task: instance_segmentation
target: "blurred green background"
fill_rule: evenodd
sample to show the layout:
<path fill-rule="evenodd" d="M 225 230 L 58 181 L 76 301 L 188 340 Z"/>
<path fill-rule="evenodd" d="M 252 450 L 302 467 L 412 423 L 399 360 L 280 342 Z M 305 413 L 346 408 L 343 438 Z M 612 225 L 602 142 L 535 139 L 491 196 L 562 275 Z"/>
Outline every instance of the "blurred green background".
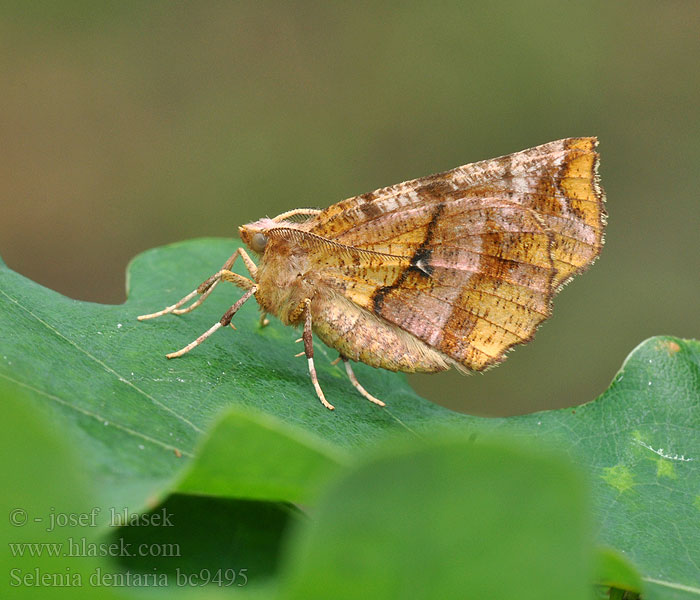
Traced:
<path fill-rule="evenodd" d="M 518 348 L 499 368 L 466 378 L 455 373 L 411 377 L 412 384 L 427 398 L 468 413 L 507 414 L 586 402 L 604 390 L 630 349 L 652 334 L 699 337 L 700 208 L 698 203 L 700 4 L 692 2 L 431 2 L 417 3 L 78 1 L 3 2 L 0 15 L 0 253 L 11 268 L 72 298 L 111 303 L 124 301 L 124 268 L 135 254 L 156 245 L 199 236 L 235 236 L 239 224 L 301 206 L 323 206 L 375 188 L 569 136 L 597 135 L 600 139 L 602 181 L 608 196 L 609 223 L 606 246 L 597 265 L 567 286 L 555 302 L 555 312 L 530 345 Z"/>

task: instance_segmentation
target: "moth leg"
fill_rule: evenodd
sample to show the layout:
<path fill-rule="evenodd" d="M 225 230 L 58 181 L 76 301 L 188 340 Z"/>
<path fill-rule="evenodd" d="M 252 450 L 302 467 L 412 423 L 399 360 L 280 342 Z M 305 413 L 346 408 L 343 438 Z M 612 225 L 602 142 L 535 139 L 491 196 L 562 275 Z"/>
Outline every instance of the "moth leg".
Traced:
<path fill-rule="evenodd" d="M 166 355 L 168 359 L 176 358 L 185 354 L 200 344 L 220 328 L 225 327 L 230 324 L 233 317 L 240 308 L 249 298 L 253 296 L 257 288 L 253 285 L 242 297 L 227 310 L 218 322 L 192 342 L 180 350 Z"/>
<path fill-rule="evenodd" d="M 365 398 L 374 403 L 382 407 L 386 406 L 386 404 L 369 393 L 365 389 L 358 381 L 350 364 L 349 360 L 342 355 L 338 358 L 344 362 L 346 371 L 349 378 L 352 384 Z"/>
<path fill-rule="evenodd" d="M 325 398 L 324 394 L 319 384 L 314 364 L 313 357 L 312 324 L 312 320 L 310 308 L 311 300 L 307 298 L 304 302 L 305 306 L 305 321 L 303 334 L 302 338 L 304 343 L 305 353 L 308 360 L 308 365 L 310 376 L 318 397 L 322 404 L 330 410 L 334 410 L 334 406 L 329 403 Z"/>
<path fill-rule="evenodd" d="M 227 270 L 220 270 L 217 274 L 221 281 L 226 281 L 232 283 L 238 287 L 242 289 L 249 290 L 255 287 L 255 283 L 246 277 L 240 275 L 231 271 Z"/>
<path fill-rule="evenodd" d="M 238 248 L 217 273 L 208 278 L 194 290 L 173 305 L 169 306 L 162 310 L 154 313 L 139 316 L 137 320 L 146 320 L 162 316 L 166 314 L 184 314 L 193 310 L 203 303 L 219 282 L 223 279 L 231 282 L 246 290 L 250 288 L 253 284 L 250 280 L 231 272 L 230 270 L 238 256 L 241 257 L 254 280 L 257 280 L 257 267 L 244 249 Z M 184 308 L 180 308 L 198 294 L 201 296 L 190 305 Z M 223 276 L 226 273 L 233 277 L 227 278 Z"/>
<path fill-rule="evenodd" d="M 228 281 L 244 289 L 249 289 L 253 284 L 249 279 L 236 274 L 230 271 L 238 256 L 240 256 L 254 280 L 257 280 L 257 267 L 247 253 L 243 248 L 238 248 L 217 273 L 213 275 L 206 280 L 198 287 L 196 291 L 200 296 L 194 303 L 183 309 L 178 309 L 172 310 L 173 314 L 184 314 L 193 310 L 203 303 L 214 288 L 221 280 Z"/>
<path fill-rule="evenodd" d="M 319 209 L 302 208 L 291 210 L 274 217 L 273 221 L 278 222 L 297 215 L 304 215 L 313 216 L 317 215 L 322 211 Z"/>
<path fill-rule="evenodd" d="M 271 323 L 267 317 L 267 313 L 263 311 L 260 318 L 259 324 L 262 329 Z"/>

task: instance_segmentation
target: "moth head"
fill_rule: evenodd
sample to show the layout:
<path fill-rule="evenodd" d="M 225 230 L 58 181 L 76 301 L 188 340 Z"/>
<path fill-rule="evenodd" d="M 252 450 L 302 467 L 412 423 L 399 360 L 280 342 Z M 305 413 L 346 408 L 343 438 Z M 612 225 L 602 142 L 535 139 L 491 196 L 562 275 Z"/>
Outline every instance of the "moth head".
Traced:
<path fill-rule="evenodd" d="M 258 254 L 263 254 L 268 241 L 267 231 L 276 224 L 270 219 L 261 219 L 261 220 L 239 227 L 239 233 L 242 240 L 252 251 Z"/>

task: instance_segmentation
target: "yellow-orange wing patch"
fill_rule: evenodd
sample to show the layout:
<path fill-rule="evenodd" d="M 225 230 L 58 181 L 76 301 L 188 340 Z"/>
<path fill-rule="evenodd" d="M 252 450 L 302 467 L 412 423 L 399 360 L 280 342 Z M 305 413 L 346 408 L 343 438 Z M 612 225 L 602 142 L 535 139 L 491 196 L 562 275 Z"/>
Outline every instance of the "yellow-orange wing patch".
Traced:
<path fill-rule="evenodd" d="M 591 263 L 601 250 L 604 224 L 603 194 L 597 183 L 595 138 L 575 138 L 553 142 L 514 154 L 453 169 L 448 172 L 399 184 L 337 203 L 315 216 L 308 232 L 337 244 L 335 253 L 309 253 L 321 279 L 358 305 L 413 335 L 468 369 L 480 370 L 500 360 L 510 346 L 530 340 L 538 324 L 549 315 L 551 298 L 564 282 Z"/>

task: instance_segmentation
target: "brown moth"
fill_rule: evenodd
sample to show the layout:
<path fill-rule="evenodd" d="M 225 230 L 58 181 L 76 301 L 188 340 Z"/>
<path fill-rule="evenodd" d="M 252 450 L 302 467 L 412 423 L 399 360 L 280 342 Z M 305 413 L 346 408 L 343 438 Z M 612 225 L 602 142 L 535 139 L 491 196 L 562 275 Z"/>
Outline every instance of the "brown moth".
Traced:
<path fill-rule="evenodd" d="M 323 210 L 297 209 L 239 227 L 241 239 L 260 259 L 257 266 L 242 247 L 236 251 L 217 272 L 179 302 L 156 313 L 140 316 L 140 321 L 170 313 L 183 314 L 199 306 L 220 281 L 229 281 L 246 292 L 206 333 L 168 358 L 180 357 L 227 324 L 243 303 L 254 296 L 262 311 L 262 323 L 266 325 L 265 313 L 273 314 L 287 325 L 303 325 L 303 341 L 312 383 L 322 404 L 332 410 L 320 387 L 314 366 L 312 332 L 340 354 L 352 384 L 364 397 L 381 406 L 385 405 L 359 385 L 348 360 L 357 361 L 393 371 L 436 372 L 454 367 L 463 371 L 480 371 L 503 360 L 508 348 L 531 340 L 538 325 L 550 315 L 552 298 L 571 277 L 587 268 L 601 252 L 606 217 L 603 192 L 598 183 L 597 138 L 570 138 L 391 186 L 339 202 Z M 230 271 L 238 256 L 245 262 L 250 279 Z M 192 305 L 182 307 L 198 295 Z"/>

